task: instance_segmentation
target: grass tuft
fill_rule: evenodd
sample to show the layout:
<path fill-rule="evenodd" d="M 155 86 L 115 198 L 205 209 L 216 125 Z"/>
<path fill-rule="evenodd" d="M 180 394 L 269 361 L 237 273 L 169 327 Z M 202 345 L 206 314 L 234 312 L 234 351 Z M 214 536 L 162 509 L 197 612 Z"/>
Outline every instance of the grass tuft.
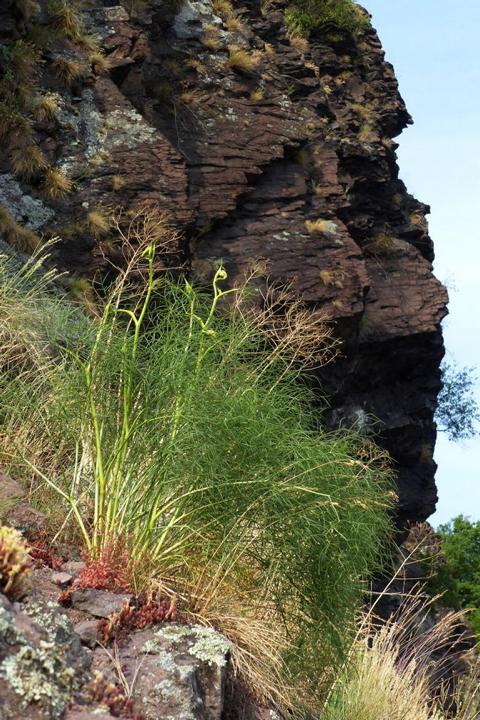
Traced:
<path fill-rule="evenodd" d="M 0 233 L 8 244 L 17 249 L 23 252 L 33 252 L 38 246 L 40 241 L 38 236 L 31 230 L 20 225 L 4 207 L 0 206 Z"/>
<path fill-rule="evenodd" d="M 71 0 L 49 0 L 48 9 L 52 26 L 63 36 L 75 42 L 81 42 L 84 37 L 84 26 L 82 16 L 80 11 Z"/>
<path fill-rule="evenodd" d="M 31 564 L 26 545 L 24 540 L 20 532 L 12 528 L 4 526 L 0 526 L 0 591 L 12 600 L 18 600 L 26 593 L 27 587 L 27 579 L 30 569 Z"/>
<path fill-rule="evenodd" d="M 56 120 L 60 105 L 60 99 L 57 93 L 47 92 L 35 101 L 35 116 L 38 121 L 52 121 Z"/>
<path fill-rule="evenodd" d="M 81 77 L 85 74 L 85 68 L 83 64 L 78 61 L 71 58 L 63 57 L 58 57 L 53 61 L 53 66 L 58 77 L 65 85 L 70 86 L 73 82 Z"/>
<path fill-rule="evenodd" d="M 44 193 L 51 199 L 60 199 L 64 197 L 72 191 L 73 185 L 72 181 L 70 180 L 60 168 L 50 167 L 46 171 L 41 187 Z"/>
<path fill-rule="evenodd" d="M 249 73 L 255 70 L 258 64 L 258 59 L 250 52 L 236 46 L 229 46 L 229 57 L 227 63 L 229 68 L 236 71 Z"/>
<path fill-rule="evenodd" d="M 87 216 L 87 225 L 90 232 L 97 238 L 109 232 L 110 226 L 110 220 L 100 209 L 96 209 L 89 212 Z"/>
<path fill-rule="evenodd" d="M 464 650 L 462 628 L 464 621 L 462 614 L 450 612 L 432 622 L 432 608 L 420 595 L 404 600 L 397 612 L 386 622 L 379 621 L 371 612 L 363 617 L 357 637 L 348 656 L 348 660 L 336 681 L 322 717 L 326 720 L 448 720 L 477 720 L 480 710 L 480 664 L 477 658 Z M 465 673 L 463 678 L 453 677 L 451 673 L 462 667 Z"/>
<path fill-rule="evenodd" d="M 37 175 L 46 168 L 48 164 L 44 155 L 39 147 L 33 144 L 26 147 L 13 147 L 10 154 L 11 163 L 12 169 L 15 174 L 28 179 Z"/>
<path fill-rule="evenodd" d="M 89 60 L 95 73 L 101 75 L 105 75 L 110 71 L 112 66 L 111 62 L 107 56 L 103 52 L 96 50 L 89 54 Z"/>

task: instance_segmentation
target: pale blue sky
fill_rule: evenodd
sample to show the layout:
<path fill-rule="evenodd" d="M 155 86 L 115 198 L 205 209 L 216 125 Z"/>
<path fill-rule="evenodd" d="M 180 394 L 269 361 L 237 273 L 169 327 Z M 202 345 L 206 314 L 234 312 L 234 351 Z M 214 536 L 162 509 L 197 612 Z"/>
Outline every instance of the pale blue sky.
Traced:
<path fill-rule="evenodd" d="M 480 374 L 480 52 L 480 0 L 364 0 L 360 3 L 372 14 L 374 27 L 378 30 L 388 60 L 394 65 L 402 94 L 415 123 L 400 136 L 399 162 L 401 176 L 412 193 L 432 207 L 429 221 L 436 252 L 435 269 L 437 276 L 450 287 L 450 314 L 444 323 L 447 355 L 462 365 L 477 366 Z M 437 481 L 439 496 L 437 511 L 430 520 L 434 526 L 462 513 L 480 521 L 480 438 L 459 444 L 450 443 L 444 434 L 440 432 L 435 457 L 438 464 Z M 480 401 L 480 387 L 477 383 L 476 393 Z"/>

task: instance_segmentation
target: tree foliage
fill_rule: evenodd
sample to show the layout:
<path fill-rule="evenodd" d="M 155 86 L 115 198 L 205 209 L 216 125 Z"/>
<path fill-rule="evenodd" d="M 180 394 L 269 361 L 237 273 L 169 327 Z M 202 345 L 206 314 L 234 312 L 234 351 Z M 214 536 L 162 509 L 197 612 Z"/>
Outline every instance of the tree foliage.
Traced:
<path fill-rule="evenodd" d="M 444 558 L 435 576 L 430 582 L 430 588 L 433 593 L 443 593 L 442 603 L 457 610 L 464 609 L 470 609 L 469 618 L 480 640 L 480 521 L 474 522 L 463 516 L 458 516 L 448 523 L 440 526 L 437 531 L 442 538 Z"/>
<path fill-rule="evenodd" d="M 446 432 L 450 440 L 455 441 L 472 438 L 478 433 L 477 426 L 480 419 L 480 410 L 473 393 L 476 382 L 475 369 L 470 367 L 460 367 L 444 362 L 441 369 L 443 386 L 438 398 L 436 417 L 440 429 Z"/>

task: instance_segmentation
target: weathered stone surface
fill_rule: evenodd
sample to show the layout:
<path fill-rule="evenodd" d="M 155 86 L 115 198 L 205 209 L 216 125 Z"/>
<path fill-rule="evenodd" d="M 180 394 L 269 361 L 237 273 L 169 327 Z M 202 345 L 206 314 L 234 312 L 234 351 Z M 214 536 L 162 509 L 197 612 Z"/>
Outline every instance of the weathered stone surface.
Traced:
<path fill-rule="evenodd" d="M 12 478 L 4 474 L 0 474 L 0 512 L 3 516 L 5 509 L 15 504 L 24 497 L 25 492 L 19 483 Z"/>
<path fill-rule="evenodd" d="M 133 596 L 126 594 L 118 594 L 108 591 L 89 588 L 73 590 L 71 601 L 72 607 L 78 610 L 81 610 L 99 618 L 106 618 L 121 609 L 124 604 L 130 602 Z"/>
<path fill-rule="evenodd" d="M 0 720 L 19 720 L 26 717 L 33 720 L 57 720 L 63 716 L 67 703 L 88 677 L 89 659 L 73 632 L 68 620 L 53 603 L 34 603 L 23 609 L 4 601 L 0 607 Z"/>
<path fill-rule="evenodd" d="M 9 524 L 17 528 L 28 538 L 32 537 L 38 534 L 41 530 L 45 528 L 47 520 L 44 513 L 34 508 L 27 503 L 19 503 L 8 513 L 8 518 Z"/>
<path fill-rule="evenodd" d="M 52 575 L 52 582 L 61 587 L 66 587 L 72 583 L 73 576 L 68 573 L 62 572 L 57 572 Z"/>
<path fill-rule="evenodd" d="M 65 720 L 112 720 L 114 717 L 104 705 L 98 704 L 100 705 L 93 706 L 87 709 L 76 708 L 68 709 L 65 716 Z"/>
<path fill-rule="evenodd" d="M 62 571 L 72 575 L 76 577 L 79 576 L 82 571 L 85 567 L 86 563 L 82 561 L 69 560 L 62 565 Z"/>
<path fill-rule="evenodd" d="M 99 638 L 99 629 L 98 631 L 99 620 L 88 619 L 78 623 L 74 627 L 75 632 L 80 638 L 83 644 L 91 648 L 95 647 Z"/>
<path fill-rule="evenodd" d="M 160 717 L 181 720 L 221 720 L 224 700 L 224 684 L 229 663 L 230 643 L 223 636 L 211 629 L 199 625 L 187 626 L 166 624 L 133 633 L 126 644 L 120 650 L 120 660 L 127 682 L 131 682 L 135 676 L 134 695 L 138 709 L 147 720 L 156 720 Z M 111 665 L 103 649 L 99 648 L 94 653 L 94 668 L 107 674 L 111 672 Z"/>

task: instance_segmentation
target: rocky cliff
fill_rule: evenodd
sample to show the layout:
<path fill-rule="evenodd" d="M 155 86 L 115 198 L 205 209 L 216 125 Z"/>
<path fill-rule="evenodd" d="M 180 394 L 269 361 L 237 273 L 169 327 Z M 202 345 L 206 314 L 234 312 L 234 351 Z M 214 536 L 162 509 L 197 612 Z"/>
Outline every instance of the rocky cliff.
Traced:
<path fill-rule="evenodd" d="M 436 498 L 433 455 L 435 428 L 433 419 L 443 348 L 440 323 L 446 312 L 447 293 L 432 273 L 433 250 L 425 218 L 429 208 L 410 196 L 398 175 L 394 139 L 411 120 L 375 31 L 368 26 L 354 35 L 312 31 L 308 41 L 287 30 L 284 19 L 285 1 L 245 2 L 233 8 L 223 0 L 187 0 L 179 6 L 169 0 L 97 2 L 85 8 L 82 31 L 48 3 L 5 1 L 0 10 L 0 40 L 3 44 L 0 119 L 3 147 L 0 157 L 0 227 L 6 240 L 21 249 L 34 246 L 37 237 L 61 237 L 57 261 L 77 278 L 106 269 L 108 257 L 115 253 L 101 219 L 113 209 L 151 204 L 168 213 L 180 232 L 178 244 L 165 255 L 165 266 L 183 264 L 200 281 L 222 260 L 233 284 L 253 262 L 274 282 L 292 282 L 307 303 L 333 321 L 342 343 L 340 358 L 322 370 L 321 381 L 330 401 L 328 424 L 356 423 L 360 429 L 372 429 L 395 461 L 400 498 L 399 524 L 425 519 L 433 511 Z M 12 67 L 24 80 L 11 89 Z"/>

